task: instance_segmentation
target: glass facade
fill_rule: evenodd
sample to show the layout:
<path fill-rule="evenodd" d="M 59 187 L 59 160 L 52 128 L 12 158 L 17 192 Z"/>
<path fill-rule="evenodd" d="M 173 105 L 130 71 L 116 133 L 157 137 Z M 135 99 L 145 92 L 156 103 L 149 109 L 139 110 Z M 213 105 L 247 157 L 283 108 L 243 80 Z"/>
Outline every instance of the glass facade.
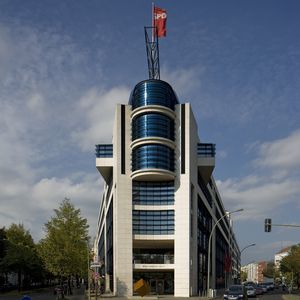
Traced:
<path fill-rule="evenodd" d="M 141 248 L 143 249 L 135 249 L 133 255 L 133 259 L 135 264 L 173 264 L 174 262 L 174 250 L 172 249 L 165 249 L 161 248 L 157 249 L 147 249 Z"/>
<path fill-rule="evenodd" d="M 226 251 L 228 254 L 228 248 L 227 243 L 224 238 L 219 229 L 217 227 L 216 232 L 216 288 L 225 288 L 225 255 Z"/>
<path fill-rule="evenodd" d="M 133 210 L 133 233 L 136 234 L 162 235 L 169 234 L 174 234 L 174 210 Z"/>
<path fill-rule="evenodd" d="M 174 110 L 175 104 L 178 104 L 178 101 L 176 95 L 171 86 L 167 83 L 163 81 L 159 80 L 147 80 L 141 82 L 136 85 L 130 97 L 129 104 L 132 105 L 132 110 L 139 107 L 150 105 L 158 105 L 167 107 Z"/>
<path fill-rule="evenodd" d="M 133 181 L 132 186 L 132 192 L 133 190 L 132 198 L 133 204 L 142 205 L 174 205 L 174 181 L 164 182 L 145 182 Z"/>
<path fill-rule="evenodd" d="M 211 217 L 209 212 L 203 203 L 203 202 L 199 195 L 198 196 L 197 224 L 197 236 L 198 258 L 198 288 L 200 295 L 205 295 L 206 293 L 207 270 L 208 262 L 208 255 L 207 251 L 208 247 L 208 241 L 211 230 Z"/>
<path fill-rule="evenodd" d="M 167 116 L 161 114 L 155 113 L 150 113 L 146 114 L 140 115 L 138 117 L 134 118 L 132 126 L 132 141 L 140 138 L 149 137 L 160 137 L 168 139 L 174 141 L 174 121 Z"/>
<path fill-rule="evenodd" d="M 164 145 L 156 144 L 150 144 L 146 145 L 143 145 L 136 148 L 132 151 L 132 171 L 143 169 L 152 168 L 159 169 L 163 169 L 171 171 L 174 171 L 174 150 Z"/>
<path fill-rule="evenodd" d="M 112 200 L 106 217 L 106 253 L 107 261 L 106 271 L 109 276 L 110 288 L 112 292 L 114 287 L 113 284 L 114 267 L 113 264 L 113 251 L 114 253 L 113 244 L 113 202 Z"/>

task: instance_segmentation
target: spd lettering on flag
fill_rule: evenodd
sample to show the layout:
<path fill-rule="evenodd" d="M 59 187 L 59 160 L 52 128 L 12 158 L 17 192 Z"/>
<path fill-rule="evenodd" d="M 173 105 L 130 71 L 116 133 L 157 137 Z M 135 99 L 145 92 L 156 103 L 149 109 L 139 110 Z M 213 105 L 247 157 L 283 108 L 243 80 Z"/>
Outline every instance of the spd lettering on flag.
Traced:
<path fill-rule="evenodd" d="M 165 37 L 166 35 L 166 27 L 167 15 L 166 10 L 158 7 L 154 7 L 153 15 L 154 13 L 153 20 L 153 26 L 157 28 L 157 37 Z M 156 32 L 155 30 L 155 34 L 156 36 Z"/>

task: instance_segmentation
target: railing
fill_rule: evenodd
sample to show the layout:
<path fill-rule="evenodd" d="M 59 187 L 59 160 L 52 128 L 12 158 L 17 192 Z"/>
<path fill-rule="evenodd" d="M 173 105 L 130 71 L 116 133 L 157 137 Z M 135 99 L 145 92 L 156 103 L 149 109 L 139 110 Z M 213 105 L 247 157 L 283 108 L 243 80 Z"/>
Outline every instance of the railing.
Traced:
<path fill-rule="evenodd" d="M 139 264 L 173 264 L 174 262 L 174 255 L 172 254 L 134 254 L 133 257 L 134 263 Z"/>
<path fill-rule="evenodd" d="M 97 158 L 108 157 L 113 157 L 113 145 L 111 144 L 100 144 L 95 146 L 96 148 L 96 153 L 95 153 Z"/>
<path fill-rule="evenodd" d="M 198 157 L 215 157 L 215 144 L 209 143 L 198 143 L 197 148 L 197 153 Z"/>

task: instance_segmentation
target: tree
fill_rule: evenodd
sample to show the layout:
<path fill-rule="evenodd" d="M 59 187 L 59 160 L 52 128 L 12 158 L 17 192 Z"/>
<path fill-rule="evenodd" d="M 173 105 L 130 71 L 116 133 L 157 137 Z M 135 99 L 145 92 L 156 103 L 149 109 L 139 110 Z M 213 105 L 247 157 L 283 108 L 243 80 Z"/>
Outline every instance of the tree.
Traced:
<path fill-rule="evenodd" d="M 290 283 L 292 279 L 295 284 L 296 282 L 298 289 L 300 285 L 300 244 L 297 245 L 293 246 L 292 246 L 290 250 L 288 255 L 282 259 L 280 266 L 280 269 L 288 280 Z"/>
<path fill-rule="evenodd" d="M 46 237 L 40 241 L 39 247 L 39 251 L 48 271 L 55 275 L 60 277 L 61 280 L 68 279 L 69 292 L 72 294 L 70 282 L 71 276 L 83 276 L 87 273 L 88 230 L 87 220 L 81 217 L 80 209 L 75 209 L 68 198 L 65 198 L 61 203 L 58 209 L 54 209 L 55 215 L 45 225 Z"/>
<path fill-rule="evenodd" d="M 248 276 L 247 272 L 243 271 L 242 270 L 240 276 L 241 282 L 245 282 L 247 280 L 247 276 Z"/>
<path fill-rule="evenodd" d="M 270 261 L 268 262 L 267 263 L 266 267 L 263 271 L 263 275 L 268 278 L 274 278 L 274 273 L 275 267 L 274 262 Z"/>
<path fill-rule="evenodd" d="M 3 260 L 6 254 L 7 245 L 6 240 L 7 240 L 5 228 L 3 227 L 4 228 L 0 228 L 0 285 L 2 285 L 6 280 L 6 273 L 4 267 Z"/>
<path fill-rule="evenodd" d="M 5 255 L 2 260 L 2 267 L 5 272 L 13 272 L 17 273 L 18 277 L 18 288 L 20 291 L 23 286 L 23 282 L 26 284 L 26 278 L 29 284 L 31 279 L 31 274 L 41 267 L 41 262 L 38 257 L 35 245 L 31 235 L 27 229 L 26 231 L 22 224 L 12 224 L 6 231 L 6 250 Z M 22 281 L 22 276 L 25 280 Z"/>

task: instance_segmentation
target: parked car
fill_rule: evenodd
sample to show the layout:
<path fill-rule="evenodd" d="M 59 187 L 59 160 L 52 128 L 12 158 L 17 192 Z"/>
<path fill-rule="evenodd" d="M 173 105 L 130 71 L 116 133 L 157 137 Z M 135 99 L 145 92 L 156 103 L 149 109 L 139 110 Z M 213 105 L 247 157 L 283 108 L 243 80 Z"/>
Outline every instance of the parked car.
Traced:
<path fill-rule="evenodd" d="M 274 286 L 273 282 L 268 282 L 263 284 L 266 285 L 268 290 L 274 290 Z"/>
<path fill-rule="evenodd" d="M 225 291 L 223 300 L 247 300 L 248 298 L 246 288 L 244 285 L 232 285 Z"/>
<path fill-rule="evenodd" d="M 261 287 L 257 285 L 256 287 L 255 285 L 256 295 L 263 295 L 263 293 L 264 293 L 262 288 Z"/>
<path fill-rule="evenodd" d="M 262 284 L 259 284 L 258 287 L 262 288 L 264 294 L 265 293 L 268 291 L 266 286 Z"/>
<path fill-rule="evenodd" d="M 16 286 L 10 283 L 4 283 L 4 284 L 0 286 L 0 292 L 7 292 L 13 290 L 17 288 Z"/>
<path fill-rule="evenodd" d="M 249 285 L 250 286 L 246 286 L 247 294 L 248 297 L 256 297 L 256 291 L 254 287 Z"/>

